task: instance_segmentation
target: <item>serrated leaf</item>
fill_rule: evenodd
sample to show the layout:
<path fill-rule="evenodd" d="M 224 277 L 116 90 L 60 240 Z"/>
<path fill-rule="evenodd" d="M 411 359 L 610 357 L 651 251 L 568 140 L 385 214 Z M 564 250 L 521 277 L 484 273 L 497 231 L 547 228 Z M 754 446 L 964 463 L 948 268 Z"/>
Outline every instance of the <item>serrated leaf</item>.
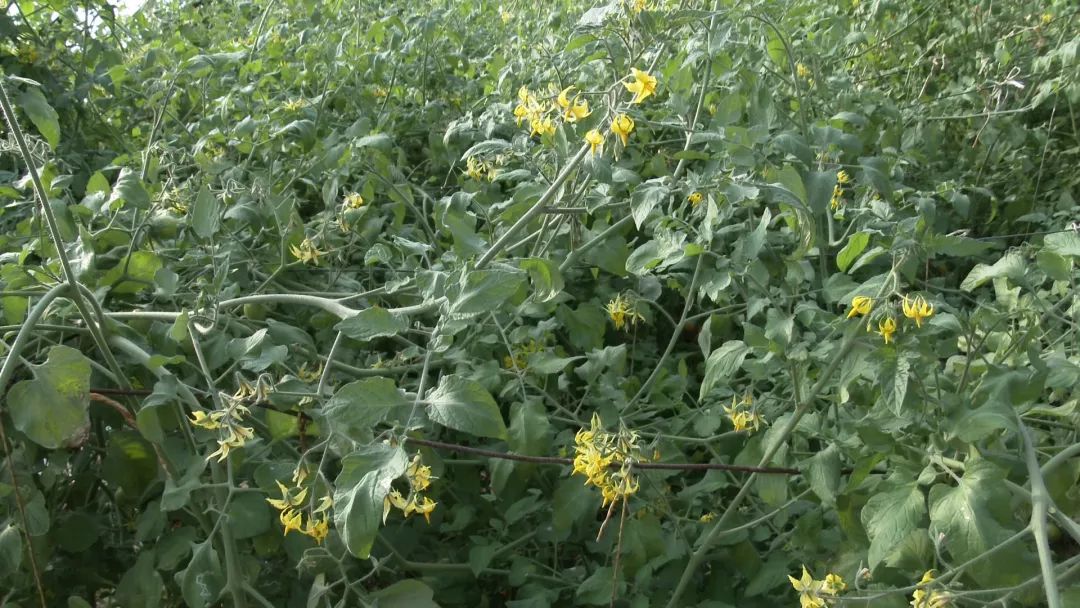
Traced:
<path fill-rule="evenodd" d="M 1046 235 L 1044 239 L 1044 250 L 1063 256 L 1070 257 L 1080 257 L 1080 235 L 1075 231 L 1070 230 L 1068 231 Z"/>
<path fill-rule="evenodd" d="M 56 449 L 82 432 L 89 424 L 87 409 L 89 405 L 90 361 L 78 351 L 66 346 L 55 346 L 50 348 L 46 363 L 30 367 L 35 379 L 22 381 L 11 387 L 5 400 L 15 427 L 36 443 L 47 448 Z"/>
<path fill-rule="evenodd" d="M 463 377 L 451 374 L 442 377 L 438 386 L 427 398 L 429 417 L 434 421 L 447 427 L 470 434 L 498 439 L 508 439 L 506 427 L 497 404 L 490 394 L 478 383 Z"/>
<path fill-rule="evenodd" d="M 515 294 L 525 280 L 524 273 L 501 270 L 480 270 L 468 273 L 458 292 L 451 297 L 450 310 L 451 315 L 460 318 L 484 314 L 497 310 L 508 298 Z"/>
<path fill-rule="evenodd" d="M 880 376 L 881 380 L 881 399 L 884 405 L 896 416 L 900 416 L 903 410 L 903 405 L 906 398 L 909 381 L 910 369 L 910 361 L 904 352 L 899 352 L 896 357 L 888 359 L 882 367 Z"/>
<path fill-rule="evenodd" d="M 923 493 L 914 481 L 903 483 L 893 484 L 891 488 L 882 490 L 870 497 L 861 514 L 861 520 L 871 542 L 868 555 L 869 566 L 872 570 L 900 544 L 908 534 L 919 526 L 926 514 L 926 502 Z"/>
<path fill-rule="evenodd" d="M 699 399 L 703 401 L 706 396 L 718 382 L 728 379 L 739 369 L 751 349 L 739 339 L 726 342 L 711 353 L 706 361 L 705 372 L 699 392 Z"/>
<path fill-rule="evenodd" d="M 407 399 L 391 378 L 369 378 L 349 383 L 340 388 L 326 404 L 323 410 L 332 432 L 340 433 L 356 441 L 370 438 L 374 427 L 385 420 L 395 409 L 406 408 L 412 405 L 412 400 Z"/>
<path fill-rule="evenodd" d="M 150 203 L 150 196 L 140 181 L 138 173 L 129 168 L 125 167 L 121 171 L 109 197 L 109 205 L 113 207 L 126 204 L 141 210 L 149 209 Z"/>
<path fill-rule="evenodd" d="M 811 489 L 821 500 L 826 507 L 835 507 L 836 497 L 840 484 L 841 462 L 839 452 L 835 444 L 831 444 L 824 450 L 820 451 L 811 458 L 807 470 L 807 479 Z"/>
<path fill-rule="evenodd" d="M 358 340 L 365 341 L 380 337 L 394 336 L 407 330 L 409 326 L 408 318 L 377 306 L 372 306 L 351 317 L 344 318 L 336 324 L 334 328 L 349 337 Z"/>
<path fill-rule="evenodd" d="M 341 470 L 335 481 L 334 502 L 334 524 L 346 547 L 353 555 L 361 559 L 368 558 L 382 518 L 383 502 L 390 490 L 392 481 L 404 474 L 408 461 L 403 448 L 379 443 L 360 448 L 341 459 Z"/>

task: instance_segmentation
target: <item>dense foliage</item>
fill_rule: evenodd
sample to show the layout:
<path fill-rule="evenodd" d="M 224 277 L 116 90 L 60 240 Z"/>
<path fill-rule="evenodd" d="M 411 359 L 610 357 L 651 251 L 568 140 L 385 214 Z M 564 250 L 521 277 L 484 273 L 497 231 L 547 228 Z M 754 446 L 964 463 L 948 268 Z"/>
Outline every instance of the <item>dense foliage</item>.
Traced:
<path fill-rule="evenodd" d="M 103 0 L 12 0 L 0 20 L 5 137 L 0 158 L 0 297 L 4 358 L 0 376 L 0 606 L 365 606 L 896 607 L 1080 605 L 1080 268 L 1080 129 L 1080 34 L 1074 2 L 804 0 L 547 2 L 157 1 L 124 18 Z"/>

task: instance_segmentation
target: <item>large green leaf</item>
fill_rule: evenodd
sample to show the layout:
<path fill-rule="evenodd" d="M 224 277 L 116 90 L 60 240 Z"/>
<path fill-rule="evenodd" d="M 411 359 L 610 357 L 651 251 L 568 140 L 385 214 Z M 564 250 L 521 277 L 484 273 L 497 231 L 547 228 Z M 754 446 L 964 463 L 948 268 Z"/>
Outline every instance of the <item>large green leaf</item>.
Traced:
<path fill-rule="evenodd" d="M 516 293 L 525 280 L 525 273 L 504 270 L 480 270 L 467 273 L 463 281 L 451 290 L 449 311 L 452 318 L 461 319 L 495 311 L 509 298 Z"/>
<path fill-rule="evenodd" d="M 20 565 L 22 559 L 23 545 L 22 534 L 19 529 L 12 525 L 7 525 L 0 533 L 0 581 L 16 573 Z"/>
<path fill-rule="evenodd" d="M 347 384 L 339 389 L 323 408 L 332 432 L 339 433 L 358 441 L 364 438 L 370 438 L 375 425 L 383 421 L 389 413 L 396 409 L 412 405 L 412 400 L 406 399 L 402 391 L 397 388 L 395 382 L 388 378 L 369 378 Z"/>
<path fill-rule="evenodd" d="M 77 350 L 64 346 L 55 346 L 50 349 L 45 363 L 31 367 L 35 379 L 22 381 L 11 387 L 6 402 L 15 427 L 36 443 L 44 447 L 54 449 L 60 447 L 86 430 L 89 424 L 87 410 L 89 403 L 90 375 L 90 361 Z"/>
<path fill-rule="evenodd" d="M 438 387 L 427 398 L 429 417 L 436 422 L 450 428 L 474 435 L 499 439 L 508 439 L 508 434 L 499 407 L 489 392 L 476 382 L 457 375 L 442 376 Z"/>
<path fill-rule="evenodd" d="M 204 185 L 198 193 L 191 211 L 191 220 L 192 228 L 197 236 L 207 239 L 213 236 L 218 231 L 220 222 L 220 200 Z"/>
<path fill-rule="evenodd" d="M 364 341 L 380 337 L 394 336 L 408 329 L 409 325 L 407 317 L 393 313 L 386 309 L 377 306 L 373 306 L 361 311 L 356 315 L 343 319 L 335 325 L 335 328 L 351 338 Z"/>
<path fill-rule="evenodd" d="M 390 491 L 392 481 L 404 473 L 408 462 L 404 449 L 377 442 L 351 453 L 341 460 L 341 470 L 335 482 L 334 501 L 334 524 L 347 549 L 355 556 L 361 559 L 368 558 L 381 521 L 384 499 Z"/>
<path fill-rule="evenodd" d="M 705 373 L 699 392 L 699 399 L 704 399 L 716 384 L 729 378 L 738 370 L 751 350 L 742 340 L 732 340 L 726 342 L 711 353 L 706 361 Z"/>
<path fill-rule="evenodd" d="M 51 148 L 56 149 L 60 139 L 60 128 L 58 115 L 54 108 L 50 105 L 41 91 L 36 86 L 27 89 L 15 99 L 15 103 L 27 116 L 38 131 L 45 139 Z"/>
<path fill-rule="evenodd" d="M 225 585 L 224 573 L 218 556 L 211 541 L 207 539 L 204 543 L 192 543 L 192 556 L 186 568 L 176 573 L 175 580 L 180 588 L 184 602 L 190 608 L 205 608 L 215 604 Z"/>
<path fill-rule="evenodd" d="M 377 598 L 377 608 L 439 608 L 438 604 L 433 601 L 434 591 L 422 581 L 414 579 L 408 579 L 399 581 L 387 587 L 374 592 L 370 595 Z"/>
<path fill-rule="evenodd" d="M 955 485 L 935 485 L 930 491 L 930 530 L 933 535 L 942 535 L 944 547 L 957 563 L 968 561 L 992 548 L 1011 534 L 1002 524 L 1002 519 L 1012 512 L 1008 506 L 1010 497 L 1004 485 L 1004 472 L 986 461 L 976 460 L 969 462 L 959 483 Z M 1012 560 L 988 560 L 970 573 L 982 584 L 998 583 L 1011 584 L 1018 581 L 1014 574 L 1020 571 L 1021 560 L 1014 553 Z M 1016 568 L 1005 568 L 1005 561 L 1014 561 Z"/>
<path fill-rule="evenodd" d="M 922 491 L 915 481 L 896 481 L 884 486 L 868 500 L 861 513 L 861 520 L 871 542 L 868 555 L 868 565 L 872 570 L 895 550 L 909 533 L 917 528 L 926 514 L 926 502 Z"/>

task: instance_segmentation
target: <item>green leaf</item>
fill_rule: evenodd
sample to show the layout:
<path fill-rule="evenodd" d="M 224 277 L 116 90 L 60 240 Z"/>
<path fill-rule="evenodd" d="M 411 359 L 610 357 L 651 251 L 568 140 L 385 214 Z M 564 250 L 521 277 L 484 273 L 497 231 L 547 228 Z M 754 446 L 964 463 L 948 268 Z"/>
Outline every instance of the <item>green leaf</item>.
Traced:
<path fill-rule="evenodd" d="M 457 319 L 466 318 L 495 311 L 509 298 L 516 293 L 526 279 L 524 273 L 504 270 L 481 270 L 468 273 L 461 285 L 450 293 L 450 314 Z"/>
<path fill-rule="evenodd" d="M 739 339 L 726 342 L 711 353 L 706 361 L 705 372 L 699 392 L 699 399 L 703 401 L 706 396 L 718 382 L 729 379 L 739 369 L 751 349 Z"/>
<path fill-rule="evenodd" d="M 434 591 L 422 581 L 414 579 L 405 579 L 397 582 L 383 589 L 370 594 L 377 599 L 377 608 L 439 608 L 438 604 L 433 601 Z"/>
<path fill-rule="evenodd" d="M 1068 258 L 1048 250 L 1043 250 L 1036 253 L 1037 266 L 1053 280 L 1066 281 L 1070 280 L 1072 268 L 1072 261 Z"/>
<path fill-rule="evenodd" d="M 407 330 L 409 326 L 408 318 L 377 306 L 373 306 L 361 311 L 356 315 L 343 319 L 335 325 L 335 329 L 356 340 L 366 341 L 381 337 L 394 336 Z"/>
<path fill-rule="evenodd" d="M 392 481 L 404 474 L 408 461 L 403 448 L 377 443 L 359 449 L 342 458 L 340 473 L 335 481 L 334 502 L 334 524 L 346 547 L 353 555 L 361 559 L 368 558 L 382 518 L 383 502 L 390 490 Z"/>
<path fill-rule="evenodd" d="M 909 533 L 917 528 L 926 514 L 925 496 L 914 481 L 898 483 L 891 483 L 869 498 L 861 513 L 861 520 L 871 541 L 868 556 L 869 567 L 872 571 L 883 559 L 893 552 Z"/>
<path fill-rule="evenodd" d="M 112 287 L 111 292 L 117 294 L 133 294 L 154 287 L 156 274 L 163 266 L 161 258 L 152 251 L 135 251 L 131 255 L 109 270 L 101 277 L 100 284 Z"/>
<path fill-rule="evenodd" d="M 55 152 L 60 139 L 60 127 L 57 113 L 47 101 L 42 92 L 37 88 L 28 88 L 15 99 L 15 103 L 27 116 L 38 131 L 45 139 Z"/>
<path fill-rule="evenodd" d="M 220 200 L 204 185 L 197 195 L 190 215 L 193 229 L 196 235 L 204 239 L 209 239 L 217 233 L 220 223 Z"/>
<path fill-rule="evenodd" d="M 596 569 L 588 578 L 579 585 L 575 593 L 575 597 L 578 603 L 586 605 L 609 605 L 613 593 L 612 586 L 616 579 L 613 575 L 614 573 L 611 567 L 604 566 Z M 615 593 L 623 597 L 626 583 L 621 577 L 617 579 L 618 587 Z"/>
<path fill-rule="evenodd" d="M 156 608 L 161 605 L 161 597 L 164 590 L 164 582 L 154 566 L 155 562 L 155 550 L 144 550 L 139 555 L 134 565 L 121 578 L 116 590 L 115 599 L 118 605 L 124 608 Z"/>
<path fill-rule="evenodd" d="M 647 181 L 637 187 L 631 196 L 631 212 L 636 226 L 639 230 L 655 206 L 663 201 L 669 195 L 670 190 L 664 183 L 665 178 L 656 178 Z"/>
<path fill-rule="evenodd" d="M 467 150 L 462 156 L 460 160 L 464 161 L 473 156 L 482 155 L 488 155 L 497 154 L 511 148 L 511 143 L 501 139 L 493 139 L 477 143 Z"/>
<path fill-rule="evenodd" d="M 824 505 L 831 508 L 835 507 L 837 493 L 840 486 L 841 462 L 839 451 L 835 444 L 831 444 L 824 450 L 820 451 L 811 458 L 807 470 L 807 479 L 811 489 L 821 500 Z"/>
<path fill-rule="evenodd" d="M 89 424 L 87 409 L 89 405 L 90 361 L 78 351 L 67 346 L 55 346 L 50 349 L 45 364 L 31 366 L 34 379 L 22 381 L 11 387 L 6 400 L 15 427 L 36 443 L 47 448 L 56 449 L 86 430 Z"/>
<path fill-rule="evenodd" d="M 857 232 L 849 237 L 847 244 L 837 253 L 837 266 L 842 271 L 846 271 L 854 261 L 865 249 L 869 242 L 869 234 L 866 232 Z"/>
<path fill-rule="evenodd" d="M 374 427 L 385 420 L 388 414 L 395 409 L 411 406 L 413 402 L 405 398 L 403 392 L 398 389 L 392 379 L 379 377 L 360 380 L 347 384 L 339 389 L 323 408 L 331 432 L 340 433 L 351 439 L 358 441 L 370 438 Z"/>
<path fill-rule="evenodd" d="M 22 534 L 19 529 L 12 525 L 7 525 L 3 531 L 0 531 L 0 581 L 14 574 L 18 571 L 22 559 L 23 545 Z"/>
<path fill-rule="evenodd" d="M 1046 235 L 1044 239 L 1044 250 L 1066 257 L 1080 257 L 1080 234 L 1072 230 Z"/>
<path fill-rule="evenodd" d="M 930 529 L 933 536 L 944 535 L 944 547 L 956 562 L 965 562 L 982 554 L 998 544 L 1010 534 L 995 517 L 995 511 L 1003 507 L 1006 512 L 1012 511 L 1007 508 L 1010 497 L 1004 485 L 1004 474 L 993 465 L 982 460 L 970 460 L 957 486 L 937 485 L 932 488 L 930 494 Z M 971 570 L 971 574 L 983 584 L 989 584 L 997 574 L 1004 574 L 998 566 L 1009 559 L 999 561 L 990 559 L 979 568 Z"/>
<path fill-rule="evenodd" d="M 882 366 L 880 374 L 881 382 L 881 401 L 895 416 L 900 416 L 903 410 L 903 405 L 906 398 L 910 373 L 910 360 L 905 352 L 899 352 L 893 357 L 889 357 Z"/>
<path fill-rule="evenodd" d="M 204 543 L 192 543 L 192 557 L 185 569 L 178 572 L 175 576 L 175 581 L 179 585 L 184 601 L 189 608 L 207 608 L 215 603 L 224 587 L 225 583 L 222 576 L 223 572 L 222 566 L 211 541 L 207 539 Z"/>
<path fill-rule="evenodd" d="M 127 204 L 141 210 L 148 209 L 151 203 L 150 197 L 141 182 L 137 172 L 125 167 L 121 171 L 113 188 L 109 200 L 110 207 L 115 209 Z"/>
<path fill-rule="evenodd" d="M 1020 254 L 1015 252 L 1009 252 L 992 265 L 978 264 L 973 268 L 962 282 L 960 288 L 965 291 L 972 291 L 992 279 L 1000 277 L 1007 277 L 1015 280 L 1023 276 L 1026 271 L 1024 260 Z"/>
<path fill-rule="evenodd" d="M 527 271 L 534 290 L 535 301 L 545 302 L 555 298 L 563 291 L 564 283 L 557 264 L 553 261 L 545 258 L 529 258 L 521 261 L 518 266 L 523 270 Z"/>
<path fill-rule="evenodd" d="M 508 438 L 508 433 L 499 408 L 492 396 L 478 383 L 460 376 L 451 374 L 442 377 L 438 386 L 427 398 L 429 417 L 434 421 L 447 427 L 474 435 L 504 440 Z"/>

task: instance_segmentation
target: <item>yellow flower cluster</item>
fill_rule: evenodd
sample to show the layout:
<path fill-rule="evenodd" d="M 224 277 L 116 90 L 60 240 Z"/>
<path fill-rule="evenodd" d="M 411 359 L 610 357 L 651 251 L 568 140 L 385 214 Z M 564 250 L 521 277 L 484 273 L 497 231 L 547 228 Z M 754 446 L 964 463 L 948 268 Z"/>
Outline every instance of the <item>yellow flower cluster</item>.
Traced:
<path fill-rule="evenodd" d="M 312 383 L 317 382 L 321 377 L 325 368 L 324 364 L 321 361 L 316 367 L 309 367 L 306 362 L 302 364 L 297 373 L 297 377 L 303 382 Z"/>
<path fill-rule="evenodd" d="M 812 71 L 803 63 L 796 63 L 796 73 L 799 78 L 805 79 L 809 79 L 812 75 Z"/>
<path fill-rule="evenodd" d="M 497 175 L 497 169 L 494 163 L 482 160 L 475 156 L 470 156 L 466 162 L 466 174 L 472 179 L 478 181 L 493 181 Z"/>
<path fill-rule="evenodd" d="M 592 417 L 590 427 L 580 429 L 575 437 L 575 454 L 572 474 L 580 474 L 586 477 L 586 485 L 591 484 L 601 489 L 603 500 L 603 506 L 611 505 L 636 493 L 640 489 L 640 484 L 632 469 L 635 462 L 643 462 L 648 460 L 642 453 L 638 433 L 622 428 L 616 433 L 609 433 L 604 430 L 599 415 L 594 413 Z"/>
<path fill-rule="evenodd" d="M 834 186 L 830 202 L 830 208 L 835 211 L 838 210 L 843 203 L 843 187 L 851 182 L 851 176 L 842 170 L 837 172 L 837 182 Z"/>
<path fill-rule="evenodd" d="M 555 105 L 542 103 L 526 86 L 519 87 L 518 96 L 519 102 L 514 111 L 514 116 L 519 126 L 524 120 L 528 122 L 530 129 L 530 135 L 541 135 L 552 134 L 556 131 L 554 121 L 547 115 L 557 107 Z"/>
<path fill-rule="evenodd" d="M 276 481 L 281 494 L 281 499 L 267 499 L 268 503 L 279 511 L 279 520 L 284 527 L 286 536 L 293 529 L 314 539 L 320 544 L 328 534 L 329 528 L 328 512 L 334 503 L 330 495 L 324 495 L 307 519 L 307 526 L 303 525 L 303 512 L 301 507 L 307 498 L 310 489 L 303 486 L 307 476 L 306 468 L 299 467 L 294 472 L 292 477 L 293 487 L 288 487 L 280 481 Z"/>
<path fill-rule="evenodd" d="M 326 253 L 317 249 L 309 238 L 305 237 L 299 245 L 290 245 L 290 251 L 296 259 L 306 264 L 318 265 L 318 261 L 320 256 Z"/>
<path fill-rule="evenodd" d="M 293 112 L 297 111 L 307 106 L 308 102 L 302 98 L 291 100 L 283 104 L 283 107 L 286 111 Z"/>
<path fill-rule="evenodd" d="M 836 600 L 838 595 L 846 589 L 846 584 L 840 576 L 832 573 L 828 574 L 824 580 L 814 580 L 805 566 L 803 566 L 801 579 L 797 579 L 788 575 L 789 580 L 794 588 L 799 594 L 800 608 L 824 608 Z"/>
<path fill-rule="evenodd" d="M 753 400 L 751 395 L 747 394 L 740 400 L 734 395 L 730 407 L 726 406 L 724 408 L 725 413 L 733 424 L 735 432 L 752 431 L 757 432 L 765 422 L 763 418 L 755 411 L 751 407 Z"/>
<path fill-rule="evenodd" d="M 935 590 L 927 590 L 925 587 L 917 589 L 913 592 L 913 598 L 910 604 L 913 608 L 942 608 L 948 605 L 950 599 L 948 594 L 944 592 Z M 926 571 L 919 582 L 920 585 L 927 585 L 934 580 L 934 570 Z"/>
<path fill-rule="evenodd" d="M 688 196 L 687 199 L 693 207 L 697 207 L 704 199 L 703 193 L 695 191 Z"/>
<path fill-rule="evenodd" d="M 217 441 L 219 448 L 208 456 L 207 461 L 218 456 L 218 462 L 225 461 L 230 451 L 244 446 L 246 441 L 254 438 L 253 429 L 240 424 L 250 411 L 240 400 L 222 393 L 222 400 L 225 405 L 225 409 L 212 411 L 208 413 L 200 410 L 193 411 L 189 420 L 192 425 L 205 429 L 218 431 L 219 437 Z"/>
<path fill-rule="evenodd" d="M 934 314 L 934 307 L 922 296 L 911 297 L 904 295 L 901 302 L 901 308 L 905 317 L 914 321 L 917 327 L 921 328 L 924 321 Z M 864 296 L 855 296 L 852 300 L 846 318 L 850 319 L 856 316 L 868 316 L 875 305 L 872 298 Z M 895 319 L 890 313 L 879 321 L 877 333 L 881 336 L 886 344 L 893 342 L 898 326 Z M 867 325 L 867 332 L 873 330 L 869 321 Z"/>
<path fill-rule="evenodd" d="M 527 343 L 514 347 L 512 355 L 506 355 L 503 359 L 503 368 L 510 369 L 523 370 L 527 367 L 528 359 L 530 355 L 544 350 L 544 345 L 535 340 L 531 340 Z"/>
<path fill-rule="evenodd" d="M 383 521 L 384 525 L 392 508 L 396 508 L 402 511 L 406 518 L 415 513 L 422 514 L 430 525 L 430 515 L 438 503 L 420 493 L 430 486 L 432 480 L 437 478 L 431 476 L 431 467 L 422 464 L 421 457 L 418 452 L 411 461 L 406 470 L 406 478 L 410 487 L 409 496 L 404 496 L 398 489 L 391 489 L 388 495 L 383 499 Z"/>
<path fill-rule="evenodd" d="M 620 293 L 615 298 L 609 301 L 605 308 L 605 310 L 617 329 L 629 328 L 636 325 L 638 321 L 643 321 L 644 317 L 636 311 L 636 305 Z"/>
<path fill-rule="evenodd" d="M 624 3 L 632 15 L 636 15 L 650 6 L 648 0 L 624 0 Z"/>
<path fill-rule="evenodd" d="M 359 193 L 351 192 L 345 196 L 343 200 L 343 206 L 347 209 L 359 209 L 363 206 L 365 202 L 362 196 Z"/>

